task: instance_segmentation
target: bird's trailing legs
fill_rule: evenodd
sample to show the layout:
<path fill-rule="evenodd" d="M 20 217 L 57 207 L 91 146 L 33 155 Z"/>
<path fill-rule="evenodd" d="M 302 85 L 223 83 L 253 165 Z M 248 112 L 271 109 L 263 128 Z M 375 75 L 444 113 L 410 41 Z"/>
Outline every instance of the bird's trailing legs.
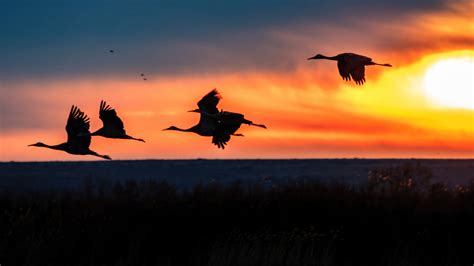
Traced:
<path fill-rule="evenodd" d="M 262 124 L 256 124 L 252 123 L 249 125 L 254 126 L 260 127 L 266 129 L 268 128 L 264 125 Z"/>
<path fill-rule="evenodd" d="M 388 67 L 392 67 L 392 65 L 390 64 L 384 63 L 386 64 L 381 64 L 373 62 L 371 62 L 370 65 L 375 65 Z"/>
<path fill-rule="evenodd" d="M 126 135 L 125 138 L 128 139 L 136 140 L 141 142 L 145 142 L 146 141 L 140 138 L 136 138 Z"/>
<path fill-rule="evenodd" d="M 264 125 L 262 124 L 256 124 L 251 121 L 247 120 L 246 119 L 243 123 L 247 124 L 247 125 L 260 127 L 266 129 L 268 128 Z"/>
<path fill-rule="evenodd" d="M 102 155 L 97 153 L 93 151 L 89 151 L 91 152 L 88 154 L 93 155 L 104 159 L 111 160 L 112 160 L 110 156 L 108 155 Z"/>

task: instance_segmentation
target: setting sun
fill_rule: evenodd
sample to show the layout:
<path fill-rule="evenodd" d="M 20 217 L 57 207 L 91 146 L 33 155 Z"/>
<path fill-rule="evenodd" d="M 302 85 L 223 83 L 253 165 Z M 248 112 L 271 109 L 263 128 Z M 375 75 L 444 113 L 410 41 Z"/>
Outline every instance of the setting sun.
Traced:
<path fill-rule="evenodd" d="M 474 57 L 463 57 L 461 58 L 456 58 L 444 59 L 437 62 L 430 66 L 426 72 L 424 79 L 424 90 L 429 99 L 434 103 L 445 107 L 469 109 L 474 109 Z"/>

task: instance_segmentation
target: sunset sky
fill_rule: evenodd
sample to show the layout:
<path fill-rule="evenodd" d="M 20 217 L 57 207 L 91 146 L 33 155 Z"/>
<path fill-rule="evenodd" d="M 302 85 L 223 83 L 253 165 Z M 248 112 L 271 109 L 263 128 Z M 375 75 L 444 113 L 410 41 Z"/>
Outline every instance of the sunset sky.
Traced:
<path fill-rule="evenodd" d="M 283 158 L 386 157 L 474 158 L 474 2 L 449 0 L 393 1 L 380 0 L 312 1 L 279 0 L 201 1 L 108 1 L 86 0 L 81 1 L 0 1 L 0 161 L 73 160 L 96 160 L 97 157 L 71 155 L 63 152 L 26 146 L 39 141 L 49 144 L 59 144 L 66 140 L 65 124 L 71 105 L 76 105 L 91 118 L 91 132 L 103 126 L 98 116 L 99 102 L 105 100 L 116 109 L 130 135 L 145 139 L 147 143 L 94 137 L 90 148 L 115 159 L 208 158 Z M 210 138 L 188 133 L 161 131 L 172 125 L 187 128 L 198 122 L 199 114 L 186 112 L 196 108 L 196 101 L 215 87 L 223 96 L 219 108 L 242 113 L 250 120 L 267 125 L 267 130 L 243 125 L 239 131 L 244 137 L 234 137 L 223 151 L 212 145 Z M 319 53 L 330 56 L 344 52 L 352 52 L 368 56 L 380 63 L 391 63 L 394 67 L 388 68 L 373 66 L 366 68 L 366 83 L 362 86 L 341 79 L 334 61 L 305 59 Z M 139 73 L 144 73 L 148 80 L 142 80 Z"/>

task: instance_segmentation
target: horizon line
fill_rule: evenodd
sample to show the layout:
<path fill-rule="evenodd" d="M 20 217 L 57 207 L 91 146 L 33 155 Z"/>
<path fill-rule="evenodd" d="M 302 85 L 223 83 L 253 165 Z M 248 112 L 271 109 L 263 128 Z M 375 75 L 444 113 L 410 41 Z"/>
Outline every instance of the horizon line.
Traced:
<path fill-rule="evenodd" d="M 14 160 L 4 161 L 0 161 L 0 163 L 44 163 L 53 162 L 62 163 L 99 162 L 140 161 L 198 161 L 202 160 L 217 161 L 254 161 L 263 160 L 272 161 L 307 160 L 474 160 L 474 157 L 469 158 L 459 157 L 448 157 L 444 158 L 438 157 L 315 157 L 311 158 L 160 158 L 138 159 L 120 159 L 108 161 L 102 160 L 49 160 L 27 161 L 20 161 Z"/>

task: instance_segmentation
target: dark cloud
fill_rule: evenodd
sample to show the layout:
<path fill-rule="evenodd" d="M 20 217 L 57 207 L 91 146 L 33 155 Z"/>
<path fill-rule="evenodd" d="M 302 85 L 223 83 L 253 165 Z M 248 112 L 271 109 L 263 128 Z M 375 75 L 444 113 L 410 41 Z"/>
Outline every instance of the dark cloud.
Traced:
<path fill-rule="evenodd" d="M 163 74 L 214 71 L 229 71 L 248 68 L 285 70 L 294 67 L 294 61 L 290 60 L 292 47 L 268 33 L 282 29 L 292 31 L 292 25 L 304 24 L 349 26 L 354 19 L 366 21 L 391 18 L 395 21 L 404 15 L 444 8 L 442 0 L 402 1 L 365 0 L 325 1 L 263 0 L 257 1 L 244 0 L 236 1 L 127 1 L 121 0 L 109 1 L 85 0 L 80 1 L 4 1 L 0 2 L 0 33 L 2 37 L 0 44 L 0 79 L 13 79 L 64 76 L 103 75 L 121 74 L 132 75 L 145 71 Z M 115 53 L 109 53 L 109 49 L 114 49 Z"/>

